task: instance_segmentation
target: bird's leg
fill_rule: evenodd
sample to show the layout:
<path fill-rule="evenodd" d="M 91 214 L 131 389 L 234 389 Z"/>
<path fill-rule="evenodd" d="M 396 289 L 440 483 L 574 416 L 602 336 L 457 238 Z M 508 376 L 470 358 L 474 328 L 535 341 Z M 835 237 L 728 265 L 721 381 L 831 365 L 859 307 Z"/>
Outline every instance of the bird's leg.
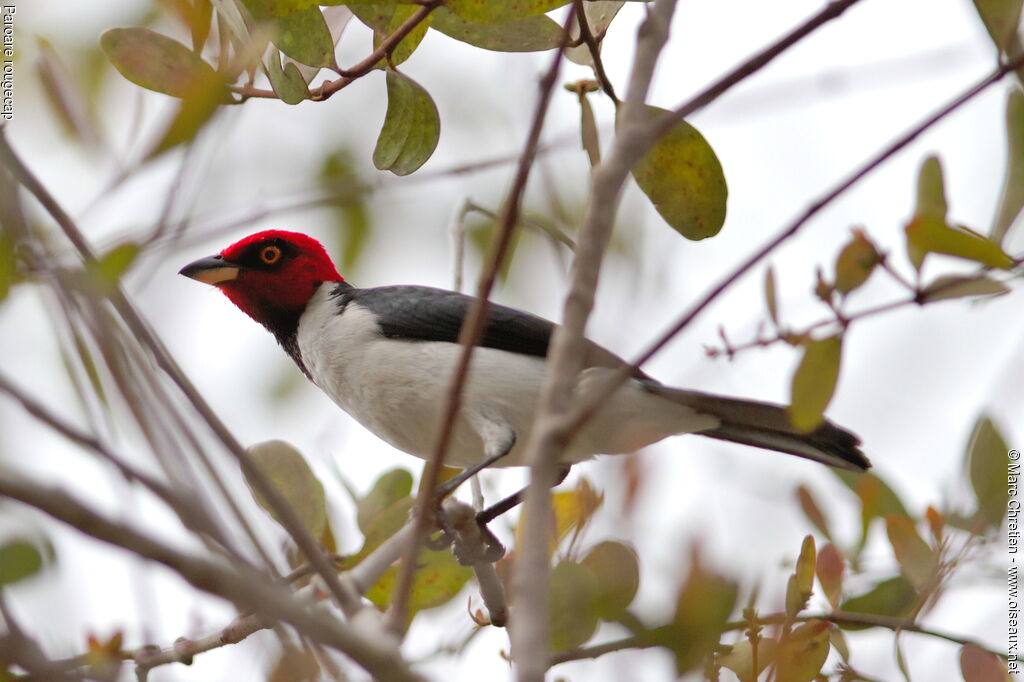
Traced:
<path fill-rule="evenodd" d="M 491 506 L 477 513 L 477 522 L 484 526 L 495 518 L 509 511 L 523 502 L 527 488 L 523 488 L 517 492 L 507 497 Z M 557 477 L 552 487 L 559 485 L 564 481 L 571 469 L 571 465 L 565 464 L 558 472 Z"/>
<path fill-rule="evenodd" d="M 490 521 L 520 504 L 523 500 L 527 489 L 524 488 L 488 508 L 477 513 L 476 520 L 478 526 L 483 537 L 483 545 L 485 549 L 481 556 L 472 558 L 478 562 L 482 560 L 492 563 L 496 562 L 504 556 L 506 549 L 487 526 Z M 564 465 L 559 471 L 556 479 L 552 487 L 559 485 L 568 475 L 571 465 Z M 457 558 L 462 562 L 457 546 L 452 546 Z"/>
<path fill-rule="evenodd" d="M 480 557 L 476 551 L 470 556 L 461 551 L 457 533 L 453 532 L 446 513 L 441 506 L 444 499 L 452 493 L 464 482 L 484 469 L 494 464 L 507 455 L 515 445 L 516 439 L 514 431 L 503 425 L 488 423 L 479 431 L 484 442 L 486 457 L 476 464 L 463 470 L 458 474 L 437 487 L 435 494 L 437 525 L 441 530 L 443 536 L 427 543 L 431 549 L 440 549 L 450 544 L 453 546 L 453 552 L 462 565 L 471 565 L 482 560 L 495 561 L 504 555 L 504 549 L 494 535 L 481 523 L 480 530 L 484 537 L 483 542 L 488 549 Z M 489 558 L 496 554 L 495 559 Z M 492 548 L 497 546 L 497 552 Z"/>
<path fill-rule="evenodd" d="M 465 469 L 455 476 L 438 486 L 435 492 L 436 500 L 439 504 L 463 483 L 484 469 L 494 464 L 507 455 L 512 449 L 516 441 L 515 434 L 509 430 L 501 444 L 495 448 L 487 448 L 493 451 L 480 462 Z"/>

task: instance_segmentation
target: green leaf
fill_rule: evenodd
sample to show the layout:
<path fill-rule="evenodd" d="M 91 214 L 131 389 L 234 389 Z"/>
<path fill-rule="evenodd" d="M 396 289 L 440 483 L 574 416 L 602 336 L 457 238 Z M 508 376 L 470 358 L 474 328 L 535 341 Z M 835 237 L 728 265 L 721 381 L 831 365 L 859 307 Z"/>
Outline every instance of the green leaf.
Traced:
<path fill-rule="evenodd" d="M 265 65 L 267 76 L 276 95 L 286 104 L 295 105 L 309 98 L 309 91 L 306 83 L 298 67 L 290 61 L 282 68 L 280 52 L 272 49 L 267 57 Z"/>
<path fill-rule="evenodd" d="M 835 289 L 845 295 L 858 288 L 865 283 L 881 260 L 881 256 L 862 230 L 855 229 L 850 240 L 844 247 L 836 259 L 835 268 Z"/>
<path fill-rule="evenodd" d="M 563 5 L 568 4 L 569 0 L 498 0 L 448 0 L 446 5 L 452 12 L 465 19 L 471 21 L 488 23 L 507 22 L 532 16 L 544 14 Z"/>
<path fill-rule="evenodd" d="M 842 605 L 842 612 L 877 615 L 900 618 L 906 616 L 912 611 L 918 600 L 918 594 L 909 580 L 901 575 L 883 581 L 867 592 L 863 594 L 847 599 Z M 840 625 L 843 629 L 850 630 L 867 629 L 868 625 L 853 625 L 844 623 Z"/>
<path fill-rule="evenodd" d="M 549 596 L 549 616 L 551 639 L 551 647 L 553 651 L 563 651 L 580 646 L 590 639 L 596 631 L 599 619 L 593 607 L 599 587 L 597 577 L 587 568 L 572 561 L 563 561 L 554 567 L 551 574 Z"/>
<path fill-rule="evenodd" d="M 647 642 L 668 648 L 674 655 L 677 674 L 681 675 L 701 664 L 709 650 L 716 645 L 723 629 L 735 605 L 738 590 L 736 584 L 705 569 L 695 557 L 692 570 L 678 593 L 674 618 L 671 624 L 646 633 L 641 637 Z"/>
<path fill-rule="evenodd" d="M 827 542 L 818 553 L 816 564 L 816 575 L 826 597 L 833 608 L 838 608 L 841 601 L 843 589 L 843 577 L 845 569 L 845 563 L 843 557 L 833 544 Z"/>
<path fill-rule="evenodd" d="M 985 27 L 997 48 L 1001 51 L 1007 51 L 1016 35 L 1020 20 L 1022 5 L 1020 0 L 974 0 L 974 4 L 980 16 Z"/>
<path fill-rule="evenodd" d="M 937 555 L 919 535 L 912 520 L 904 515 L 888 515 L 886 519 L 887 535 L 903 574 L 918 591 L 922 591 L 934 577 L 938 564 Z"/>
<path fill-rule="evenodd" d="M 770 266 L 765 272 L 764 283 L 764 291 L 766 306 L 769 316 L 775 326 L 779 327 L 779 318 L 777 298 L 777 288 L 774 268 Z"/>
<path fill-rule="evenodd" d="M 983 275 L 965 276 L 948 275 L 938 277 L 922 289 L 920 297 L 921 302 L 927 302 L 968 297 L 998 296 L 1009 292 L 1009 288 L 1002 283 Z"/>
<path fill-rule="evenodd" d="M 326 504 L 323 486 L 313 473 L 302 454 L 288 443 L 278 440 L 261 442 L 247 449 L 254 464 L 269 480 L 289 505 L 303 526 L 313 538 L 321 538 L 327 525 Z M 265 498 L 258 492 L 247 475 L 246 480 L 257 503 L 280 524 L 281 520 Z"/>
<path fill-rule="evenodd" d="M 486 50 L 506 52 L 524 52 L 548 50 L 558 48 L 562 43 L 564 33 L 561 26 L 549 17 L 542 14 L 500 23 L 481 23 L 463 18 L 443 6 L 435 10 L 432 16 L 432 27 L 449 37 Z"/>
<path fill-rule="evenodd" d="M 940 160 L 935 155 L 930 155 L 923 161 L 919 170 L 915 216 L 934 219 L 944 223 L 948 212 L 948 206 L 945 195 L 943 172 Z"/>
<path fill-rule="evenodd" d="M 11 584 L 32 576 L 39 572 L 43 566 L 43 556 L 39 549 L 32 543 L 23 539 L 15 539 L 0 545 L 0 587 Z"/>
<path fill-rule="evenodd" d="M 804 609 L 813 593 L 814 572 L 816 561 L 815 545 L 813 536 L 808 535 L 804 538 L 795 571 L 791 576 L 787 586 L 786 603 L 786 613 L 788 618 L 792 619 Z"/>
<path fill-rule="evenodd" d="M 597 545 L 586 555 L 581 564 L 591 571 L 597 582 L 592 609 L 595 614 L 606 620 L 616 620 L 620 618 L 632 601 L 639 587 L 639 568 L 636 554 L 632 548 L 620 542 L 606 541 Z"/>
<path fill-rule="evenodd" d="M 356 561 L 360 560 L 371 552 L 396 533 L 408 522 L 410 513 L 415 506 L 416 500 L 412 497 L 405 497 L 394 502 L 389 506 L 383 509 L 367 522 L 367 527 L 363 530 L 364 538 L 363 545 L 355 557 Z"/>
<path fill-rule="evenodd" d="M 1019 461 L 1008 460 L 1009 449 L 1004 438 L 990 417 L 982 416 L 976 422 L 970 439 L 965 458 L 965 465 L 975 497 L 978 503 L 978 514 L 988 528 L 998 529 L 1002 524 L 1007 512 L 1009 500 L 1008 476 L 1016 477 L 1014 482 L 1021 481 Z"/>
<path fill-rule="evenodd" d="M 366 198 L 367 194 L 364 190 L 367 184 L 359 174 L 360 165 L 356 163 L 348 150 L 340 149 L 325 156 L 319 175 L 319 182 L 322 189 L 332 197 L 326 204 L 332 208 L 337 224 L 341 246 L 342 259 L 341 264 L 342 272 L 350 270 L 357 264 L 368 243 L 373 224 L 370 214 L 370 208 Z"/>
<path fill-rule="evenodd" d="M 840 368 L 842 347 L 842 336 L 834 336 L 819 340 L 809 340 L 805 343 L 803 357 L 793 376 L 791 387 L 791 403 L 787 410 L 791 422 L 796 429 L 810 432 L 822 424 L 824 412 L 832 398 L 838 381 Z"/>
<path fill-rule="evenodd" d="M 393 33 L 408 19 L 418 11 L 418 6 L 393 3 L 371 4 L 356 3 L 348 7 L 358 19 L 374 31 L 374 50 L 378 47 L 384 38 Z M 382 69 L 400 64 L 410 57 L 425 36 L 434 18 L 434 13 L 431 13 L 401 40 L 391 51 L 390 60 L 382 59 L 373 67 Z"/>
<path fill-rule="evenodd" d="M 776 666 L 775 671 L 775 679 L 787 682 L 809 682 L 817 677 L 826 661 L 830 650 L 829 635 L 831 627 L 828 622 L 820 620 L 810 620 L 783 637 L 775 651 Z"/>
<path fill-rule="evenodd" d="M 221 79 L 211 66 L 181 43 L 146 28 L 111 28 L 101 36 L 100 43 L 109 60 L 126 79 L 144 88 L 181 98 L 189 98 L 212 88 L 221 90 L 222 96 L 226 97 L 226 90 Z"/>
<path fill-rule="evenodd" d="M 293 12 L 273 19 L 274 35 L 273 43 L 285 54 L 297 61 L 308 66 L 337 68 L 334 52 L 334 42 L 321 10 L 314 6 L 305 10 Z"/>
<path fill-rule="evenodd" d="M 727 186 L 720 162 L 709 144 L 696 128 L 681 120 L 673 126 L 631 170 L 638 185 L 651 201 L 659 213 L 671 227 L 688 239 L 699 240 L 714 236 L 722 229 L 726 214 Z M 646 106 L 646 113 L 652 119 L 668 115 L 667 110 Z"/>
<path fill-rule="evenodd" d="M 961 673 L 965 682 L 1012 682 L 1013 680 L 1004 662 L 997 656 L 973 644 L 966 644 L 961 648 L 959 662 Z"/>
<path fill-rule="evenodd" d="M 892 514 L 910 517 L 905 507 L 896 493 L 880 478 L 876 475 L 871 473 L 859 474 L 837 470 L 833 470 L 836 476 L 840 478 L 859 498 L 861 502 L 862 528 L 861 547 L 866 542 L 869 526 L 874 519 L 883 518 Z"/>
<path fill-rule="evenodd" d="M 242 0 L 242 4 L 248 9 L 255 19 L 262 20 L 273 17 L 281 17 L 296 12 L 302 11 L 319 5 L 344 4 L 339 2 L 321 2 L 317 0 Z"/>
<path fill-rule="evenodd" d="M 432 154 L 438 142 L 440 131 L 440 122 L 437 109 L 429 94 L 413 80 L 393 70 L 387 70 L 388 105 L 384 123 L 373 154 L 374 165 L 380 170 L 388 170 L 397 175 L 407 175 L 418 169 Z"/>
<path fill-rule="evenodd" d="M 1015 265 L 1015 260 L 1002 251 L 996 243 L 962 226 L 951 226 L 946 223 L 947 206 L 944 190 L 941 164 L 935 156 L 928 156 L 919 170 L 917 197 L 917 205 L 914 216 L 905 226 L 906 246 L 909 259 L 916 269 L 920 271 L 927 253 L 939 253 L 978 262 L 988 267 L 1010 269 Z"/>
<path fill-rule="evenodd" d="M 98 258 L 93 273 L 106 285 L 115 285 L 124 273 L 126 273 L 141 251 L 139 245 L 133 242 L 125 242 L 113 248 Z"/>
<path fill-rule="evenodd" d="M 412 474 L 404 468 L 396 468 L 386 472 L 379 477 L 370 491 L 366 496 L 356 501 L 357 513 L 356 520 L 361 531 L 366 534 L 373 521 L 396 503 L 410 496 L 413 481 Z"/>
<path fill-rule="evenodd" d="M 1002 243 L 1010 227 L 1024 208 L 1024 94 L 1017 88 L 1012 88 L 1008 96 L 1005 116 L 1007 140 L 1007 164 L 1004 183 L 998 211 L 992 231 L 991 238 L 997 245 Z"/>
<path fill-rule="evenodd" d="M 447 603 L 458 594 L 473 575 L 472 569 L 459 564 L 450 551 L 446 550 L 438 551 L 423 549 L 417 558 L 416 569 L 408 607 L 408 622 L 421 610 L 437 607 Z M 382 574 L 380 579 L 366 592 L 366 598 L 382 610 L 390 604 L 398 574 L 398 565 L 392 565 Z"/>
<path fill-rule="evenodd" d="M 19 282 L 21 278 L 18 268 L 13 238 L 9 230 L 0 230 L 0 302 L 6 299 L 12 287 Z M 0 209 L 0 218 L 4 218 L 3 209 Z"/>
<path fill-rule="evenodd" d="M 1004 252 L 996 243 L 962 226 L 949 226 L 938 220 L 925 217 L 915 217 L 905 227 L 908 255 L 915 268 L 920 270 L 927 253 L 939 253 L 976 262 L 988 267 L 1009 270 L 1015 266 L 1015 260 Z"/>

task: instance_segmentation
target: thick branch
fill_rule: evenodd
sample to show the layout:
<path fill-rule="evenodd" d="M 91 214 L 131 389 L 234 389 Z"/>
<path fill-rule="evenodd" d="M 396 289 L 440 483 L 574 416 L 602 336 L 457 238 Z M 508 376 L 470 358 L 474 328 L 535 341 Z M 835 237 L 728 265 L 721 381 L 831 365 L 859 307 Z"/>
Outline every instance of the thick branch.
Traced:
<path fill-rule="evenodd" d="M 519 682 L 540 682 L 548 665 L 547 595 L 549 570 L 547 549 L 549 516 L 551 512 L 549 487 L 556 478 L 559 459 L 565 443 L 558 419 L 568 410 L 583 355 L 583 331 L 592 307 L 602 258 L 609 241 L 616 208 L 629 170 L 640 156 L 633 145 L 635 132 L 644 117 L 642 109 L 658 57 L 667 40 L 669 23 L 675 7 L 675 0 L 658 0 L 638 32 L 637 48 L 625 102 L 622 109 L 622 126 L 609 154 L 594 170 L 589 200 L 578 242 L 570 291 L 564 307 L 563 324 L 554 331 L 549 352 L 549 370 L 542 392 L 526 456 L 531 468 L 531 477 L 523 514 L 523 541 L 517 557 L 515 579 L 517 606 L 512 619 L 512 651 Z"/>

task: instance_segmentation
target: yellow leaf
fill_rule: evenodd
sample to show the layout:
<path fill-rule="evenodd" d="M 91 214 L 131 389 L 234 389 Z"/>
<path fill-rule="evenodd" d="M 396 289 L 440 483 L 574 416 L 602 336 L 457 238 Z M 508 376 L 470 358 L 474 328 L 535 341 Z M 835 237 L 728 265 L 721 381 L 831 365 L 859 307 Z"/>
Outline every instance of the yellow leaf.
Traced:
<path fill-rule="evenodd" d="M 803 357 L 792 379 L 791 392 L 791 402 L 788 412 L 791 422 L 795 428 L 804 431 L 812 431 L 822 423 L 824 411 L 833 396 L 838 381 L 841 357 L 842 341 L 840 335 L 819 340 L 810 340 L 805 344 Z"/>
<path fill-rule="evenodd" d="M 855 229 L 850 241 L 846 244 L 836 259 L 835 268 L 835 289 L 844 295 L 858 288 L 864 284 L 881 261 L 881 257 L 873 244 L 862 230 Z"/>
<path fill-rule="evenodd" d="M 722 167 L 712 148 L 696 128 L 684 121 L 678 121 L 631 170 L 638 185 L 651 201 L 659 213 L 671 227 L 688 239 L 701 240 L 718 234 L 724 224 L 728 191 Z M 670 114 L 666 110 L 648 106 L 645 112 L 652 120 Z"/>

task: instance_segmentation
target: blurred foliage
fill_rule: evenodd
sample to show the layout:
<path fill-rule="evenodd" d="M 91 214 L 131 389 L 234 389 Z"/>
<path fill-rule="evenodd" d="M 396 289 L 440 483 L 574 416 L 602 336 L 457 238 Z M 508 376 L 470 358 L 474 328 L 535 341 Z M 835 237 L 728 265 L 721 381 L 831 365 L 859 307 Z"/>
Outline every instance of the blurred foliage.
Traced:
<path fill-rule="evenodd" d="M 951 578 L 1018 525 L 1017 514 L 1008 517 L 1007 441 L 991 417 L 979 416 L 950 497 L 920 511 L 879 475 L 836 473 L 852 494 L 842 497 L 801 484 L 794 494 L 814 533 L 792 550 L 792 572 L 773 590 L 755 591 L 737 615 L 746 587 L 730 576 L 737 564 L 710 567 L 695 553 L 683 559 L 662 621 L 634 608 L 644 561 L 629 541 L 588 537 L 593 522 L 606 512 L 603 493 L 585 479 L 554 494 L 550 536 L 551 590 L 548 614 L 552 649 L 561 655 L 583 654 L 600 632 L 629 632 L 620 649 L 655 646 L 672 656 L 677 674 L 698 674 L 717 680 L 724 669 L 744 681 L 866 680 L 853 666 L 844 631 L 920 629 L 921 621 L 951 589 Z M 93 45 L 75 48 L 40 41 L 35 75 L 64 134 L 90 148 L 103 149 L 106 110 L 101 87 L 110 69 L 101 67 L 101 54 L 127 81 L 178 100 L 176 114 L 144 144 L 146 160 L 192 142 L 222 110 L 260 98 L 315 107 L 359 78 L 383 71 L 386 112 L 372 157 L 375 166 L 401 177 L 419 171 L 438 147 L 444 110 L 405 70 L 414 51 L 435 32 L 478 48 L 503 52 L 554 50 L 571 41 L 567 54 L 575 62 L 594 65 L 594 53 L 545 13 L 568 4 L 568 0 L 333 2 L 325 6 L 306 0 L 164 0 L 161 6 L 187 32 L 189 45 L 169 37 L 156 9 L 139 18 L 140 27 L 110 29 Z M 848 329 L 870 313 L 852 312 L 848 305 L 884 280 L 905 294 L 892 307 L 961 299 L 981 301 L 1008 291 L 1019 274 L 1020 261 L 1003 249 L 1024 208 L 1024 96 L 1015 88 L 1008 96 L 1004 122 L 1007 152 L 1004 187 L 989 235 L 953 221 L 938 154 L 921 159 L 914 212 L 904 223 L 906 262 L 881 248 L 867 227 L 856 227 L 826 269 L 818 269 L 811 294 L 828 312 L 823 322 L 793 326 L 779 305 L 789 273 L 767 266 L 763 285 L 767 321 L 774 334 L 724 352 L 783 342 L 802 352 L 792 378 L 790 418 L 799 429 L 819 426 L 838 385 Z M 6 174 L 0 185 L 0 302 L 22 282 L 50 284 L 62 359 L 87 415 L 129 411 L 139 432 L 175 481 L 184 436 L 176 430 L 183 421 L 143 358 L 133 332 L 111 316 L 108 304 L 149 245 L 137 239 L 121 239 L 91 259 L 43 272 L 38 265 L 55 240 L 20 215 L 20 200 Z M 718 235 L 725 222 L 728 193 L 724 170 L 707 138 L 682 119 L 632 168 L 634 180 L 669 226 L 688 240 Z M 332 554 L 338 545 L 323 486 L 301 451 L 279 440 L 250 447 L 249 454 L 298 515 L 304 527 Z M 316 178 L 341 239 L 344 270 L 355 266 L 371 236 L 373 222 L 359 163 L 344 149 L 326 150 Z M 406 524 L 413 505 L 413 476 L 403 468 L 384 472 L 364 495 L 349 488 L 359 549 L 337 560 L 342 571 L 358 565 Z M 408 615 L 456 601 L 474 574 L 447 551 L 421 550 Z M 55 561 L 48 541 L 15 535 L 0 542 L 0 589 L 13 590 Z M 1019 52 L 1019 1 L 974 0 L 995 48 L 1009 57 Z M 601 158 L 600 134 L 589 97 L 600 90 L 599 80 L 570 84 L 580 104 L 580 142 L 592 166 Z M 323 671 L 307 649 L 284 647 L 270 669 L 268 680 L 315 680 Z M 1007 678 L 1005 661 L 974 644 L 960 646 L 961 675 L 969 682 Z M 559 226 L 577 224 L 582 205 L 560 213 L 555 202 L 522 221 L 560 248 L 572 245 Z M 335 59 L 350 15 L 373 30 L 372 53 L 349 70 Z M 102 679 L 125 657 L 118 632 L 105 641 L 90 636 L 84 665 Z M 586 2 L 585 13 L 598 46 L 623 2 Z M 365 594 L 377 608 L 388 608 L 398 572 L 392 565 Z M 470 224 L 465 237 L 483 254 L 496 229 L 494 214 L 476 210 L 488 219 Z M 860 506 L 860 532 L 836 524 L 846 504 Z M 514 551 L 496 566 L 514 607 L 515 594 L 507 576 L 516 559 Z M 886 553 L 866 569 L 865 548 L 875 538 Z M 778 557 L 743 557 L 766 567 Z M 325 68 L 332 81 L 310 88 Z M 648 117 L 669 116 L 668 110 L 647 107 Z M 625 248 L 635 248 L 629 233 L 616 237 Z M 26 256 L 18 250 L 27 243 L 39 250 Z M 0 678 L 9 676 L 7 663 L 0 660 Z M 254 497 L 276 520 L 265 499 Z M 957 493 L 971 501 L 958 507 Z M 520 533 L 513 518 L 508 533 Z M 292 549 L 293 566 L 303 561 Z"/>

